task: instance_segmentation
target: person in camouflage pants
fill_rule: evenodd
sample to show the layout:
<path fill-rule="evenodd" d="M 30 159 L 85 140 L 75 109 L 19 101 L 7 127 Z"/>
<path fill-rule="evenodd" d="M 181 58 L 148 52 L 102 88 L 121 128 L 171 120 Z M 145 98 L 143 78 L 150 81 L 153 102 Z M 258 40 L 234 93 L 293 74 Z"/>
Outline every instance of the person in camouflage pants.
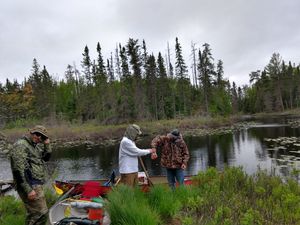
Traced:
<path fill-rule="evenodd" d="M 187 146 L 182 137 L 181 133 L 176 129 L 166 135 L 158 136 L 153 139 L 150 146 L 158 151 L 161 150 L 161 166 L 166 168 L 167 172 L 167 177 L 169 186 L 174 190 L 176 181 L 181 185 L 185 184 L 184 183 L 184 170 L 186 169 L 189 158 L 189 152 Z M 156 159 L 157 155 L 155 151 L 151 156 L 152 159 Z"/>
<path fill-rule="evenodd" d="M 44 162 L 50 160 L 51 151 L 50 142 L 46 128 L 42 126 L 38 125 L 29 130 L 29 136 L 24 136 L 15 142 L 10 151 L 10 155 L 12 172 L 16 186 L 16 189 L 25 206 L 26 212 L 26 218 L 25 225 L 41 225 L 46 223 L 47 219 L 46 215 L 48 210 L 43 189 L 43 185 L 45 181 L 45 172 Z"/>

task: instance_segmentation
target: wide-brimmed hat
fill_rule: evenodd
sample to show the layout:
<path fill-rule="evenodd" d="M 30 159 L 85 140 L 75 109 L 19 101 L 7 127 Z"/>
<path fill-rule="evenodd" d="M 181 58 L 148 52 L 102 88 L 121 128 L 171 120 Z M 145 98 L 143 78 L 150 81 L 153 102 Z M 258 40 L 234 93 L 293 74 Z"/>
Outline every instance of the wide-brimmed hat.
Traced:
<path fill-rule="evenodd" d="M 29 128 L 29 132 L 32 134 L 35 133 L 39 133 L 43 135 L 44 137 L 48 138 L 48 134 L 47 130 L 44 126 L 38 125 L 37 124 L 34 128 L 30 129 Z"/>

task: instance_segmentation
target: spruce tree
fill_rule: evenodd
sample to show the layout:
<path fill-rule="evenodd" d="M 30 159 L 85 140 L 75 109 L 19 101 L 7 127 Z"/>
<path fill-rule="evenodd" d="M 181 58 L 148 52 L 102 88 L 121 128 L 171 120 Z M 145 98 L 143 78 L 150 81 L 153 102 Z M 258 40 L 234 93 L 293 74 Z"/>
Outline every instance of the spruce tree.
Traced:
<path fill-rule="evenodd" d="M 274 90 L 274 96 L 275 100 L 274 105 L 275 108 L 273 109 L 276 111 L 280 111 L 284 110 L 284 107 L 282 95 L 282 78 L 281 67 L 282 59 L 279 53 L 273 53 L 273 54 L 268 64 L 265 69 L 266 72 L 268 76 L 270 76 Z"/>
<path fill-rule="evenodd" d="M 179 42 L 177 37 L 176 36 L 175 43 L 175 56 L 176 60 L 175 65 L 175 72 L 177 79 L 186 79 L 187 77 L 187 71 L 188 73 L 187 67 L 184 60 L 182 53 L 182 48 Z"/>
<path fill-rule="evenodd" d="M 199 50 L 199 57 L 198 68 L 199 80 L 201 84 L 202 89 L 204 98 L 205 107 L 207 114 L 209 111 L 209 100 L 211 93 L 212 80 L 212 76 L 215 74 L 212 53 L 211 54 L 210 44 L 206 43 L 202 45 L 204 47 L 203 51 Z"/>
<path fill-rule="evenodd" d="M 182 48 L 179 42 L 177 37 L 176 36 L 175 43 L 175 72 L 177 80 L 177 91 L 178 101 L 176 101 L 178 110 L 180 114 L 185 115 L 183 114 L 187 114 L 188 110 L 187 102 L 189 100 L 187 96 L 188 95 L 189 87 L 188 88 L 189 81 L 187 78 L 187 73 L 188 71 L 182 53 Z"/>
<path fill-rule="evenodd" d="M 155 57 L 152 55 L 151 54 L 148 58 L 148 59 L 145 66 L 146 70 L 146 86 L 147 104 L 151 117 L 151 118 L 158 119 L 157 102 L 157 74 Z"/>
<path fill-rule="evenodd" d="M 83 71 L 82 71 L 85 77 L 86 82 L 89 86 L 90 85 L 92 84 L 92 80 L 91 73 L 92 64 L 89 54 L 89 50 L 88 46 L 85 46 L 84 51 L 82 55 L 83 57 L 83 61 L 82 59 L 81 65 L 83 69 Z"/>
<path fill-rule="evenodd" d="M 133 75 L 133 83 L 134 103 L 135 104 L 133 116 L 137 118 L 141 119 L 146 117 L 145 106 L 145 100 L 144 96 L 142 78 L 141 74 L 142 72 L 141 68 L 142 64 L 140 49 L 140 46 L 137 39 L 135 40 L 131 38 L 130 38 L 127 44 L 126 49 L 127 54 L 129 58 L 130 65 L 132 69 Z"/>

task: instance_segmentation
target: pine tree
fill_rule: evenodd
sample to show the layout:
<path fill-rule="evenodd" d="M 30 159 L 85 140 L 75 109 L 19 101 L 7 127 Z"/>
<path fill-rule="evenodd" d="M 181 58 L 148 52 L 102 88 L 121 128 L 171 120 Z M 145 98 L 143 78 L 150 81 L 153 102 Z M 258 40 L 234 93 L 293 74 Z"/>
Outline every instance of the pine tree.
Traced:
<path fill-rule="evenodd" d="M 91 71 L 92 65 L 91 60 L 89 54 L 89 50 L 88 46 L 85 46 L 84 51 L 83 55 L 82 53 L 83 58 L 83 62 L 82 60 L 81 65 L 83 69 L 83 71 L 82 71 L 85 77 L 86 83 L 89 85 L 93 84 L 92 83 Z"/>
<path fill-rule="evenodd" d="M 125 47 L 123 47 L 120 45 L 119 44 L 120 49 L 120 53 L 121 65 L 121 78 L 126 78 L 130 76 L 131 75 L 130 72 L 129 67 L 128 60 Z"/>
<path fill-rule="evenodd" d="M 222 88 L 223 84 L 223 74 L 224 76 L 223 62 L 222 60 L 218 60 L 217 66 L 216 77 L 216 85 L 218 88 Z"/>
<path fill-rule="evenodd" d="M 144 118 L 146 117 L 144 97 L 143 86 L 142 82 L 141 69 L 142 63 L 141 59 L 140 46 L 137 39 L 135 40 L 131 38 L 130 38 L 127 44 L 126 50 L 133 73 L 133 83 L 134 103 L 135 104 L 134 111 L 134 115 L 140 119 Z"/>
<path fill-rule="evenodd" d="M 121 67 L 121 79 L 120 77 L 121 86 L 120 95 L 118 96 L 117 111 L 118 116 L 120 121 L 126 121 L 134 117 L 135 115 L 135 109 L 133 93 L 133 88 L 132 79 L 129 68 L 127 55 L 126 52 L 126 48 L 121 46 L 121 44 L 119 44 L 120 53 Z"/>
<path fill-rule="evenodd" d="M 187 77 L 187 71 L 188 73 L 187 67 L 183 58 L 182 52 L 182 48 L 179 42 L 177 37 L 176 36 L 175 43 L 175 72 L 177 80 L 177 92 L 178 100 L 176 100 L 178 110 L 180 114 L 187 114 L 189 110 L 188 106 L 188 102 L 189 100 L 187 96 L 188 96 L 189 86 L 188 88 L 189 83 L 190 83 L 188 78 Z"/>
<path fill-rule="evenodd" d="M 176 36 L 175 53 L 176 62 L 175 65 L 175 69 L 176 77 L 179 79 L 186 79 L 187 77 L 187 71 L 188 73 L 187 67 L 183 58 L 182 52 L 182 48 L 179 42 L 177 37 Z"/>
<path fill-rule="evenodd" d="M 142 45 L 142 57 L 141 55 L 142 67 L 144 72 L 143 73 L 145 77 L 147 63 L 148 61 L 148 54 L 146 45 L 145 40 L 143 40 Z"/>
<path fill-rule="evenodd" d="M 166 69 L 165 65 L 164 60 L 160 52 L 159 52 L 157 60 L 157 73 L 158 77 L 157 88 L 158 110 L 158 119 L 171 118 L 174 116 L 174 107 L 173 109 L 174 104 L 173 99 L 173 95 L 175 91 L 171 89 L 167 75 Z"/>
<path fill-rule="evenodd" d="M 106 82 L 107 78 L 105 66 L 104 61 L 102 55 L 100 43 L 98 41 L 97 46 L 97 53 L 98 53 L 97 57 L 97 61 L 95 73 L 93 77 L 93 81 L 98 87 L 105 82 Z"/>
<path fill-rule="evenodd" d="M 211 93 L 212 80 L 212 76 L 215 74 L 213 60 L 214 60 L 212 56 L 211 51 L 209 44 L 206 43 L 202 45 L 204 47 L 203 51 L 199 50 L 199 57 L 198 70 L 199 78 L 203 92 L 204 99 L 205 103 L 205 107 L 207 114 L 209 111 L 209 100 Z"/>
<path fill-rule="evenodd" d="M 157 73 L 156 66 L 155 57 L 152 55 L 151 54 L 148 58 L 148 59 L 145 66 L 146 70 L 146 87 L 147 103 L 151 116 L 151 118 L 158 119 L 157 100 L 157 78 L 156 71 Z"/>
<path fill-rule="evenodd" d="M 281 66 L 282 60 L 279 54 L 280 53 L 273 53 L 273 54 L 268 64 L 265 69 L 268 76 L 269 75 L 270 76 L 274 89 L 275 105 L 275 109 L 276 111 L 280 111 L 284 110 L 283 100 L 282 95 L 282 79 Z"/>

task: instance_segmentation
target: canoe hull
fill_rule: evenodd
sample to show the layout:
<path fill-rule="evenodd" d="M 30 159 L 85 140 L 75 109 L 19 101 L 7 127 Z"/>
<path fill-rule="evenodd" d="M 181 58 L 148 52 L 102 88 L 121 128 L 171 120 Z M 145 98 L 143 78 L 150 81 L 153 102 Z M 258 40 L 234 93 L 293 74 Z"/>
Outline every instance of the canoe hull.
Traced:
<path fill-rule="evenodd" d="M 104 209 L 98 209 L 80 208 L 71 206 L 71 202 L 75 202 L 68 199 L 62 201 L 55 205 L 55 207 L 51 208 L 49 211 L 49 221 L 51 225 L 53 225 L 57 224 L 57 222 L 67 218 L 75 218 L 78 220 L 82 219 L 83 220 L 87 221 L 91 216 L 91 212 L 99 211 L 100 213 L 96 219 L 95 217 L 95 213 L 93 213 L 94 217 L 92 221 L 90 222 L 95 221 L 93 222 L 99 221 L 101 225 L 106 225 L 110 224 L 110 220 L 108 216 L 105 212 L 101 211 Z"/>

